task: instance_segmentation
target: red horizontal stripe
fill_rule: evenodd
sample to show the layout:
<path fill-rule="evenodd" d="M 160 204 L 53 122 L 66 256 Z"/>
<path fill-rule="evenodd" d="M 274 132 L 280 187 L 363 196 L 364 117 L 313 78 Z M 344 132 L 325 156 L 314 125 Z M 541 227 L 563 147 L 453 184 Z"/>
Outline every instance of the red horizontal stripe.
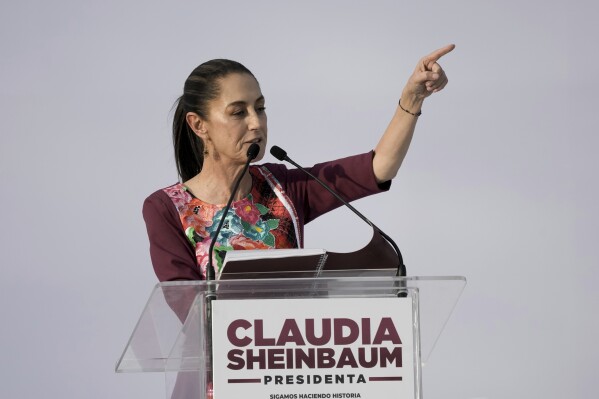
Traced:
<path fill-rule="evenodd" d="M 400 376 L 394 376 L 390 377 L 369 377 L 369 381 L 402 381 L 402 377 Z"/>

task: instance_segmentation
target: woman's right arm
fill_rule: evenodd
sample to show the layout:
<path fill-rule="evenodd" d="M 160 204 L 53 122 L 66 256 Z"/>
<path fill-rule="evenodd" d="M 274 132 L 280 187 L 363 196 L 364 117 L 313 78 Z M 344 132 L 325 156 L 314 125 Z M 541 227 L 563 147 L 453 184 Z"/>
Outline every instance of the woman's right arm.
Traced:
<path fill-rule="evenodd" d="M 168 196 L 162 191 L 157 191 L 145 200 L 142 212 L 146 225 L 150 246 L 150 253 L 153 266 L 159 281 L 188 280 L 201 280 L 202 278 L 193 249 L 185 236 L 176 208 Z"/>

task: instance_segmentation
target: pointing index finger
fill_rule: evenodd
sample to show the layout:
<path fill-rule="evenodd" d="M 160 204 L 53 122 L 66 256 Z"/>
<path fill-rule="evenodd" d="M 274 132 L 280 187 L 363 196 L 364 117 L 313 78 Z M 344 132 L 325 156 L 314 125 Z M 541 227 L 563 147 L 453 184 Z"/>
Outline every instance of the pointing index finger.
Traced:
<path fill-rule="evenodd" d="M 425 60 L 424 64 L 429 68 L 431 68 L 433 64 L 443 56 L 447 54 L 452 51 L 455 47 L 455 44 L 451 44 L 434 51 L 423 59 Z"/>

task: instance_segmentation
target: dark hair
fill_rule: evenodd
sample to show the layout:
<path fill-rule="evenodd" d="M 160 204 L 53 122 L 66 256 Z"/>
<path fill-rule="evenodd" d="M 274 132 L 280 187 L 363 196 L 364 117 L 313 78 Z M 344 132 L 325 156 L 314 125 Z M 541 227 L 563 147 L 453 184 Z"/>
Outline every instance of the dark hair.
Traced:
<path fill-rule="evenodd" d="M 186 117 L 187 112 L 194 112 L 203 119 L 207 119 L 208 113 L 208 102 L 218 97 L 220 93 L 219 79 L 234 73 L 242 73 L 254 76 L 245 66 L 235 61 L 224 59 L 215 59 L 205 62 L 194 69 L 185 82 L 182 96 L 177 99 L 173 122 L 173 142 L 178 173 L 182 181 L 189 180 L 201 171 L 204 158 L 204 143 L 187 124 Z"/>

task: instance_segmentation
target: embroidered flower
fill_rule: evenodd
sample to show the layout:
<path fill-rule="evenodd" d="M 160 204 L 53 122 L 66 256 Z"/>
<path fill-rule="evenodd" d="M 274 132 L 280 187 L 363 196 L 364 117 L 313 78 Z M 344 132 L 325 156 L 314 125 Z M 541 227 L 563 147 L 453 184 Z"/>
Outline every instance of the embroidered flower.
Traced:
<path fill-rule="evenodd" d="M 197 263 L 199 266 L 202 274 L 205 279 L 206 277 L 206 269 L 208 265 L 208 256 L 209 248 L 212 242 L 212 239 L 208 238 L 196 244 L 195 248 Z M 222 268 L 222 266 L 226 252 L 230 251 L 234 249 L 232 246 L 222 246 L 217 242 L 214 247 L 213 252 L 212 263 L 215 273 L 219 273 Z"/>
<path fill-rule="evenodd" d="M 198 267 L 199 265 L 201 273 L 205 279 L 206 277 L 206 269 L 208 262 L 208 251 L 212 240 L 209 238 L 207 238 L 202 241 L 195 244 L 195 251 Z M 213 256 L 213 265 L 215 264 L 215 260 Z"/>
<path fill-rule="evenodd" d="M 236 203 L 235 212 L 242 220 L 252 225 L 256 224 L 259 220 L 261 215 L 259 210 L 253 203 L 250 199 L 244 198 Z"/>
<path fill-rule="evenodd" d="M 209 236 L 207 228 L 209 228 L 213 223 L 214 210 L 206 209 L 207 207 L 198 206 L 194 201 L 179 208 L 180 218 L 183 226 L 189 226 L 193 227 L 196 233 L 203 237 Z M 196 243 L 198 240 L 194 240 Z"/>
<path fill-rule="evenodd" d="M 245 236 L 253 240 L 263 241 L 269 233 L 270 229 L 266 223 L 262 220 L 259 220 L 256 224 L 252 225 L 246 226 L 247 227 L 243 232 Z"/>
<path fill-rule="evenodd" d="M 237 235 L 243 231 L 243 227 L 240 218 L 233 212 L 229 211 L 224 219 L 222 227 L 220 231 L 216 242 L 222 246 L 226 246 L 229 239 L 233 236 Z M 219 224 L 223 214 L 223 209 L 216 212 L 212 220 L 212 225 L 206 229 L 210 236 L 213 236 Z"/>
<path fill-rule="evenodd" d="M 234 250 L 242 250 L 249 249 L 247 250 L 258 249 L 270 249 L 272 248 L 262 242 L 249 239 L 243 235 L 239 235 L 231 238 L 230 243 Z"/>
<path fill-rule="evenodd" d="M 175 184 L 175 185 L 168 187 L 163 190 L 171 199 L 176 207 L 178 209 L 183 206 L 190 202 L 192 198 L 190 194 L 186 191 L 185 187 L 181 184 Z"/>

